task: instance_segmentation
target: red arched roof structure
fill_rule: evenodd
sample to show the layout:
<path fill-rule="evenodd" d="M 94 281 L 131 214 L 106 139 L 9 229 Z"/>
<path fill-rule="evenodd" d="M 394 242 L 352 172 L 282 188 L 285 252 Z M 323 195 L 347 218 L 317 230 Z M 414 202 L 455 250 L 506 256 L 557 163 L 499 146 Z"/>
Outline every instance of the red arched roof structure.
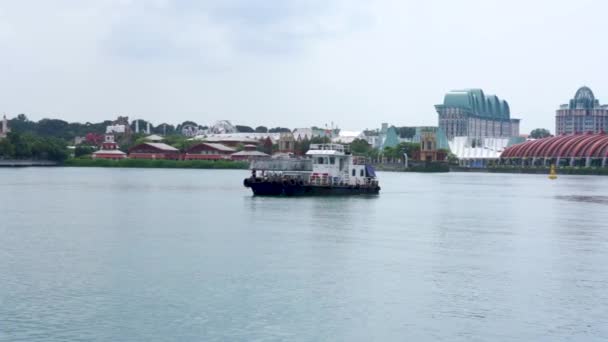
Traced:
<path fill-rule="evenodd" d="M 557 136 L 528 141 L 508 147 L 502 153 L 501 158 L 583 158 L 587 157 L 598 158 L 608 157 L 608 135 L 604 133 L 593 134 L 592 132 L 585 134 L 578 134 Z"/>

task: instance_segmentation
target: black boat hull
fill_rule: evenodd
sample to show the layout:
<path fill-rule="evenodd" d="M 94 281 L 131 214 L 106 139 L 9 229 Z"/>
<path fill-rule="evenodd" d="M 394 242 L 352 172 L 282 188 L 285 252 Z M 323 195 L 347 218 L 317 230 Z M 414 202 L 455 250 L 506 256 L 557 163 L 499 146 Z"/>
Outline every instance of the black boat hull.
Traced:
<path fill-rule="evenodd" d="M 259 196 L 334 196 L 357 195 L 375 195 L 379 194 L 380 188 L 379 186 L 369 186 L 365 185 L 357 186 L 336 186 L 322 185 L 300 184 L 293 184 L 289 183 L 285 184 L 279 182 L 261 181 L 251 181 L 246 178 L 244 185 L 252 189 L 254 195 Z"/>

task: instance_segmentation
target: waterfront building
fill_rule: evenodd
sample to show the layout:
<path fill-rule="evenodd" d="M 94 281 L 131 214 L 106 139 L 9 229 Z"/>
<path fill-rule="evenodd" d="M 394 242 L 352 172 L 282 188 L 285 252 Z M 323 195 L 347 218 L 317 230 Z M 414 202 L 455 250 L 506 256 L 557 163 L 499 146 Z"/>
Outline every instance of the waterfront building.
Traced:
<path fill-rule="evenodd" d="M 509 139 L 501 138 L 483 138 L 481 139 L 465 137 L 456 137 L 449 141 L 449 145 L 451 153 L 458 158 L 459 166 L 469 168 L 484 168 L 488 166 L 492 163 L 498 162 L 502 152 L 509 146 L 519 141 L 519 138 L 513 138 Z"/>
<path fill-rule="evenodd" d="M 365 140 L 365 136 L 362 132 L 358 131 L 340 131 L 337 136 L 336 136 L 331 139 L 332 143 L 336 143 L 349 144 L 353 142 L 353 141 L 357 139 L 361 139 Z"/>
<path fill-rule="evenodd" d="M 504 151 L 501 155 L 500 164 L 522 166 L 547 166 L 554 164 L 559 166 L 604 167 L 608 166 L 607 162 L 608 156 L 608 136 L 605 132 L 597 133 L 588 132 L 583 134 L 573 134 L 550 137 L 528 141 L 508 147 Z"/>
<path fill-rule="evenodd" d="M 568 104 L 563 104 L 556 112 L 556 135 L 579 133 L 584 133 L 588 132 L 597 133 L 608 131 L 608 105 L 600 105 L 599 100 L 595 98 L 594 94 L 590 88 L 583 86 L 577 90 L 573 99 L 570 100 Z"/>
<path fill-rule="evenodd" d="M 496 95 L 485 95 L 482 89 L 467 89 L 463 90 L 454 90 L 449 92 L 445 95 L 443 103 L 435 106 L 437 112 L 439 117 L 439 127 L 446 135 L 449 141 L 457 137 L 467 137 L 476 139 L 491 138 L 507 138 L 519 135 L 519 119 L 515 119 L 511 118 L 510 108 L 507 101 L 499 99 Z"/>
<path fill-rule="evenodd" d="M 289 133 L 285 132 L 287 133 L 280 133 L 280 137 L 278 141 L 278 148 L 280 153 L 294 153 L 295 151 L 295 141 L 296 143 L 293 133 Z"/>
<path fill-rule="evenodd" d="M 277 143 L 280 138 L 280 133 L 258 133 L 253 132 L 249 133 L 236 133 L 214 134 L 209 134 L 199 135 L 189 140 L 197 140 L 216 143 L 220 143 L 228 146 L 235 147 L 239 145 L 253 144 L 256 145 L 268 138 L 270 138 L 273 143 Z"/>
<path fill-rule="evenodd" d="M 420 143 L 420 149 L 414 157 L 414 159 L 422 161 L 429 162 L 441 161 L 445 160 L 447 156 L 447 152 L 443 150 L 439 150 L 438 146 L 437 131 L 430 129 L 421 131 L 419 145 Z"/>
<path fill-rule="evenodd" d="M 11 131 L 8 124 L 8 120 L 6 116 L 7 115 L 4 115 L 2 121 L 2 123 L 0 127 L 0 139 L 2 138 L 6 138 L 7 134 Z"/>
<path fill-rule="evenodd" d="M 422 144 L 423 138 L 431 131 L 434 135 L 436 143 L 436 149 L 441 150 L 449 150 L 449 144 L 446 136 L 444 132 L 436 126 L 417 126 L 413 128 L 415 128 L 415 132 L 413 137 L 409 139 L 405 138 L 406 139 L 399 139 L 406 142 L 418 143 Z"/>
<path fill-rule="evenodd" d="M 382 146 L 383 149 L 387 147 L 393 148 L 399 144 L 399 136 L 395 127 L 393 126 L 392 126 L 386 130 L 385 136 L 383 141 Z M 384 130 L 384 126 L 382 130 L 383 132 Z"/>
<path fill-rule="evenodd" d="M 257 147 L 254 145 L 245 145 L 243 150 L 232 154 L 231 157 L 232 160 L 241 160 L 241 161 L 245 160 L 249 161 L 253 160 L 266 159 L 270 158 L 270 155 L 267 154 L 256 150 Z"/>
<path fill-rule="evenodd" d="M 92 154 L 92 159 L 104 159 L 117 160 L 124 159 L 127 157 L 126 153 L 120 150 L 118 145 L 115 141 L 114 134 L 106 134 L 100 150 L 96 151 Z"/>
<path fill-rule="evenodd" d="M 215 143 L 210 143 L 204 142 L 192 146 L 186 150 L 184 157 L 185 160 L 213 160 L 230 159 L 231 154 L 236 152 L 235 149 L 221 144 Z"/>
<path fill-rule="evenodd" d="M 135 146 L 129 149 L 129 158 L 136 159 L 156 159 L 179 160 L 180 158 L 180 151 L 172 146 L 162 143 L 157 143 L 147 142 Z"/>
<path fill-rule="evenodd" d="M 295 139 L 299 141 L 304 140 L 310 140 L 314 138 L 330 138 L 334 137 L 334 130 L 324 129 L 313 127 L 311 128 L 297 128 L 293 130 L 293 134 Z"/>

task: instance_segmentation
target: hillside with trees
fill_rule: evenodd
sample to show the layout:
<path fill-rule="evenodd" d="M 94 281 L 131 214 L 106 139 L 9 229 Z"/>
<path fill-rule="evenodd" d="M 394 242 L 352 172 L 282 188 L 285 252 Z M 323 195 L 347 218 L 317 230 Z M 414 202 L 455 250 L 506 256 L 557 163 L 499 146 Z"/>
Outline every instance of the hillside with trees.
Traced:
<path fill-rule="evenodd" d="M 61 162 L 67 159 L 69 155 L 66 144 L 64 140 L 52 137 L 44 137 L 28 133 L 10 132 L 5 139 L 0 139 L 0 158 L 4 159 L 47 160 Z"/>

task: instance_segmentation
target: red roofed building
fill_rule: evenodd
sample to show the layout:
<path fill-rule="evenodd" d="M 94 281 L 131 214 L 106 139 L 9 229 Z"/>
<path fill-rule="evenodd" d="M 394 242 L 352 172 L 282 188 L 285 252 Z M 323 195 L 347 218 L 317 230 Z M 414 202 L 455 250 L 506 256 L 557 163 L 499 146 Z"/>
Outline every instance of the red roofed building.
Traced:
<path fill-rule="evenodd" d="M 529 166 L 547 166 L 553 164 L 560 166 L 581 166 L 588 167 L 593 166 L 600 167 L 604 167 L 608 166 L 608 135 L 604 133 L 590 133 L 583 134 L 575 134 L 563 135 L 533 140 L 511 146 L 504 150 L 501 155 L 501 163 L 506 165 Z"/>
<path fill-rule="evenodd" d="M 118 145 L 115 141 L 113 134 L 106 134 L 104 140 L 102 144 L 102 148 L 92 154 L 92 159 L 104 159 L 117 160 L 126 158 L 126 153 L 119 150 Z"/>
<path fill-rule="evenodd" d="M 157 143 L 147 142 L 135 146 L 129 149 L 129 158 L 136 159 L 157 159 L 176 160 L 180 160 L 181 154 L 179 150 L 169 145 L 162 143 Z"/>
<path fill-rule="evenodd" d="M 236 152 L 236 150 L 230 147 L 217 143 L 200 143 L 193 146 L 188 149 L 184 157 L 185 160 L 214 160 L 229 159 L 232 153 Z"/>
<path fill-rule="evenodd" d="M 232 154 L 231 157 L 232 160 L 246 160 L 250 161 L 256 159 L 266 159 L 271 157 L 267 154 L 262 152 L 257 151 L 255 145 L 245 145 L 243 151 L 237 152 Z"/>

